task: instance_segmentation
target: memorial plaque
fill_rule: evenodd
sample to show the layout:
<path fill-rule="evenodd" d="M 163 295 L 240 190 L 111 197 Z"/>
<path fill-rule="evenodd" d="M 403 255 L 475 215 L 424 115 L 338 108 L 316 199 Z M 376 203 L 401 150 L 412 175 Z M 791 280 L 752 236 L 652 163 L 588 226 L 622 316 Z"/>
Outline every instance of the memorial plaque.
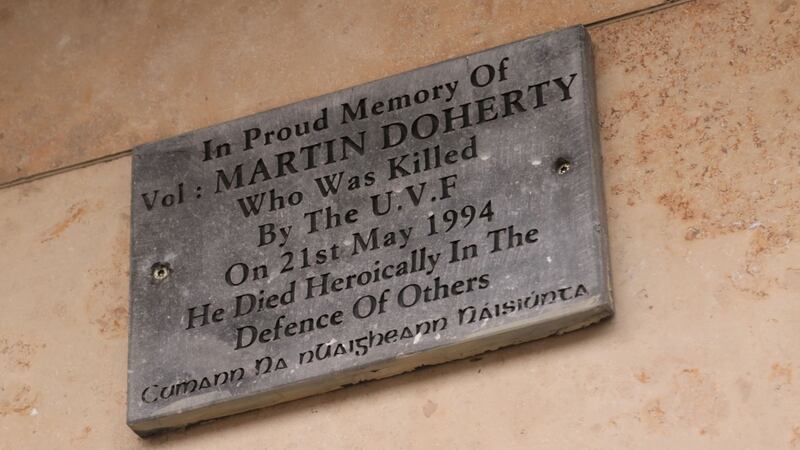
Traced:
<path fill-rule="evenodd" d="M 590 39 L 583 27 L 574 27 L 532 38 L 136 148 L 133 157 L 132 226 L 128 424 L 141 435 L 265 406 L 584 327 L 612 314 L 603 195 Z"/>

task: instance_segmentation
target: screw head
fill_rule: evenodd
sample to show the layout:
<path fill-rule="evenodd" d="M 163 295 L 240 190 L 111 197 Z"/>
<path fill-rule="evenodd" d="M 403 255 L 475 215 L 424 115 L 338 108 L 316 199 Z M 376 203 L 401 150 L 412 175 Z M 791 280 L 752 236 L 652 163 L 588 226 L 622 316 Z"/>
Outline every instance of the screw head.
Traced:
<path fill-rule="evenodd" d="M 169 264 L 165 263 L 160 263 L 160 262 L 153 265 L 151 270 L 151 274 L 154 280 L 158 281 L 162 281 L 166 279 L 170 275 L 171 271 Z"/>
<path fill-rule="evenodd" d="M 558 158 L 554 165 L 554 169 L 557 174 L 563 175 L 570 171 L 572 167 L 571 161 L 565 158 Z"/>

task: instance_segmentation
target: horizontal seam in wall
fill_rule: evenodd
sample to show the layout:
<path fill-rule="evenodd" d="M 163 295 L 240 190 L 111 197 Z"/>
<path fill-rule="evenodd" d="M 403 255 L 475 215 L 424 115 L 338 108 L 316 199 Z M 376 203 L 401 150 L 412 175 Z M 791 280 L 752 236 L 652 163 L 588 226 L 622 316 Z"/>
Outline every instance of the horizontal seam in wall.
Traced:
<path fill-rule="evenodd" d="M 633 11 L 587 24 L 584 26 L 590 29 L 611 24 L 633 18 L 658 12 L 665 9 L 695 1 L 696 0 L 667 0 L 666 2 L 639 10 Z"/>
<path fill-rule="evenodd" d="M 54 169 L 15 179 L 0 184 L 0 189 L 8 188 L 22 184 L 35 181 L 52 176 L 95 165 L 108 162 L 131 155 L 134 149 L 128 149 L 119 152 L 88 160 Z M 668 8 L 695 1 L 696 0 L 668 0 L 661 4 L 626 13 L 616 16 L 585 24 L 585 27 L 591 29 L 629 19 L 658 12 Z"/>
<path fill-rule="evenodd" d="M 35 174 L 19 178 L 0 184 L 0 189 L 8 188 L 22 184 L 35 181 L 52 176 L 95 165 L 101 163 L 108 162 L 131 155 L 134 149 L 128 149 L 123 151 L 88 160 Z"/>

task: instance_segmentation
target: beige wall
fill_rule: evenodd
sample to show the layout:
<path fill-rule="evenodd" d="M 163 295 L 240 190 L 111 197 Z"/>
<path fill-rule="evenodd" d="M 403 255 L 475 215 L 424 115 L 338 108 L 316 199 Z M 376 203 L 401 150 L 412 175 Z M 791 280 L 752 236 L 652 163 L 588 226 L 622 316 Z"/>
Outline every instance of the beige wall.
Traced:
<path fill-rule="evenodd" d="M 524 2 L 270 2 L 261 7 L 242 1 L 178 6 L 171 2 L 0 2 L 0 184 L 0 287 L 0 448 L 390 448 L 740 448 L 765 449 L 800 448 L 800 5 L 797 0 L 696 0 L 661 8 L 658 0 L 549 1 Z M 575 333 L 486 354 L 480 359 L 456 362 L 202 425 L 143 441 L 125 427 L 130 157 L 67 169 L 139 144 L 574 23 L 590 23 L 650 7 L 656 12 L 601 23 L 590 28 L 595 47 L 617 315 L 612 321 Z M 17 180 L 61 168 L 63 173 L 9 186 Z"/>

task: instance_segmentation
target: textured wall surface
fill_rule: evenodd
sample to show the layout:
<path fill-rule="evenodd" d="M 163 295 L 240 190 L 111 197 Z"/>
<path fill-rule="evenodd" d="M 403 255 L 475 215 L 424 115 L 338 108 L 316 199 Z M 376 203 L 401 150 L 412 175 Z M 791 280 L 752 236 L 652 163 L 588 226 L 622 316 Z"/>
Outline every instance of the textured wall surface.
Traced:
<path fill-rule="evenodd" d="M 0 5 L 0 42 L 13 44 L 0 46 L 0 148 L 4 158 L 0 167 L 0 183 L 125 150 L 133 146 L 348 87 L 565 26 L 596 21 L 670 1 L 666 0 L 540 0 L 481 1 L 451 0 L 264 1 L 229 0 L 200 2 L 91 0 L 20 2 L 1 0 Z"/>
<path fill-rule="evenodd" d="M 800 449 L 800 90 L 800 3 L 796 0 L 698 0 L 590 28 L 595 48 L 617 316 L 589 329 L 225 419 L 142 441 L 125 426 L 130 185 L 130 158 L 122 158 L 0 190 L 0 448 L 397 448 Z M 384 8 L 273 2 L 264 7 L 219 4 L 218 10 L 139 3 L 96 5 L 83 11 L 58 4 L 0 5 L 1 58 L 15 63 L 0 65 L 0 180 L 5 181 L 122 150 L 132 145 L 319 94 L 572 23 L 594 21 L 661 2 L 610 1 L 580 2 L 391 3 Z"/>

